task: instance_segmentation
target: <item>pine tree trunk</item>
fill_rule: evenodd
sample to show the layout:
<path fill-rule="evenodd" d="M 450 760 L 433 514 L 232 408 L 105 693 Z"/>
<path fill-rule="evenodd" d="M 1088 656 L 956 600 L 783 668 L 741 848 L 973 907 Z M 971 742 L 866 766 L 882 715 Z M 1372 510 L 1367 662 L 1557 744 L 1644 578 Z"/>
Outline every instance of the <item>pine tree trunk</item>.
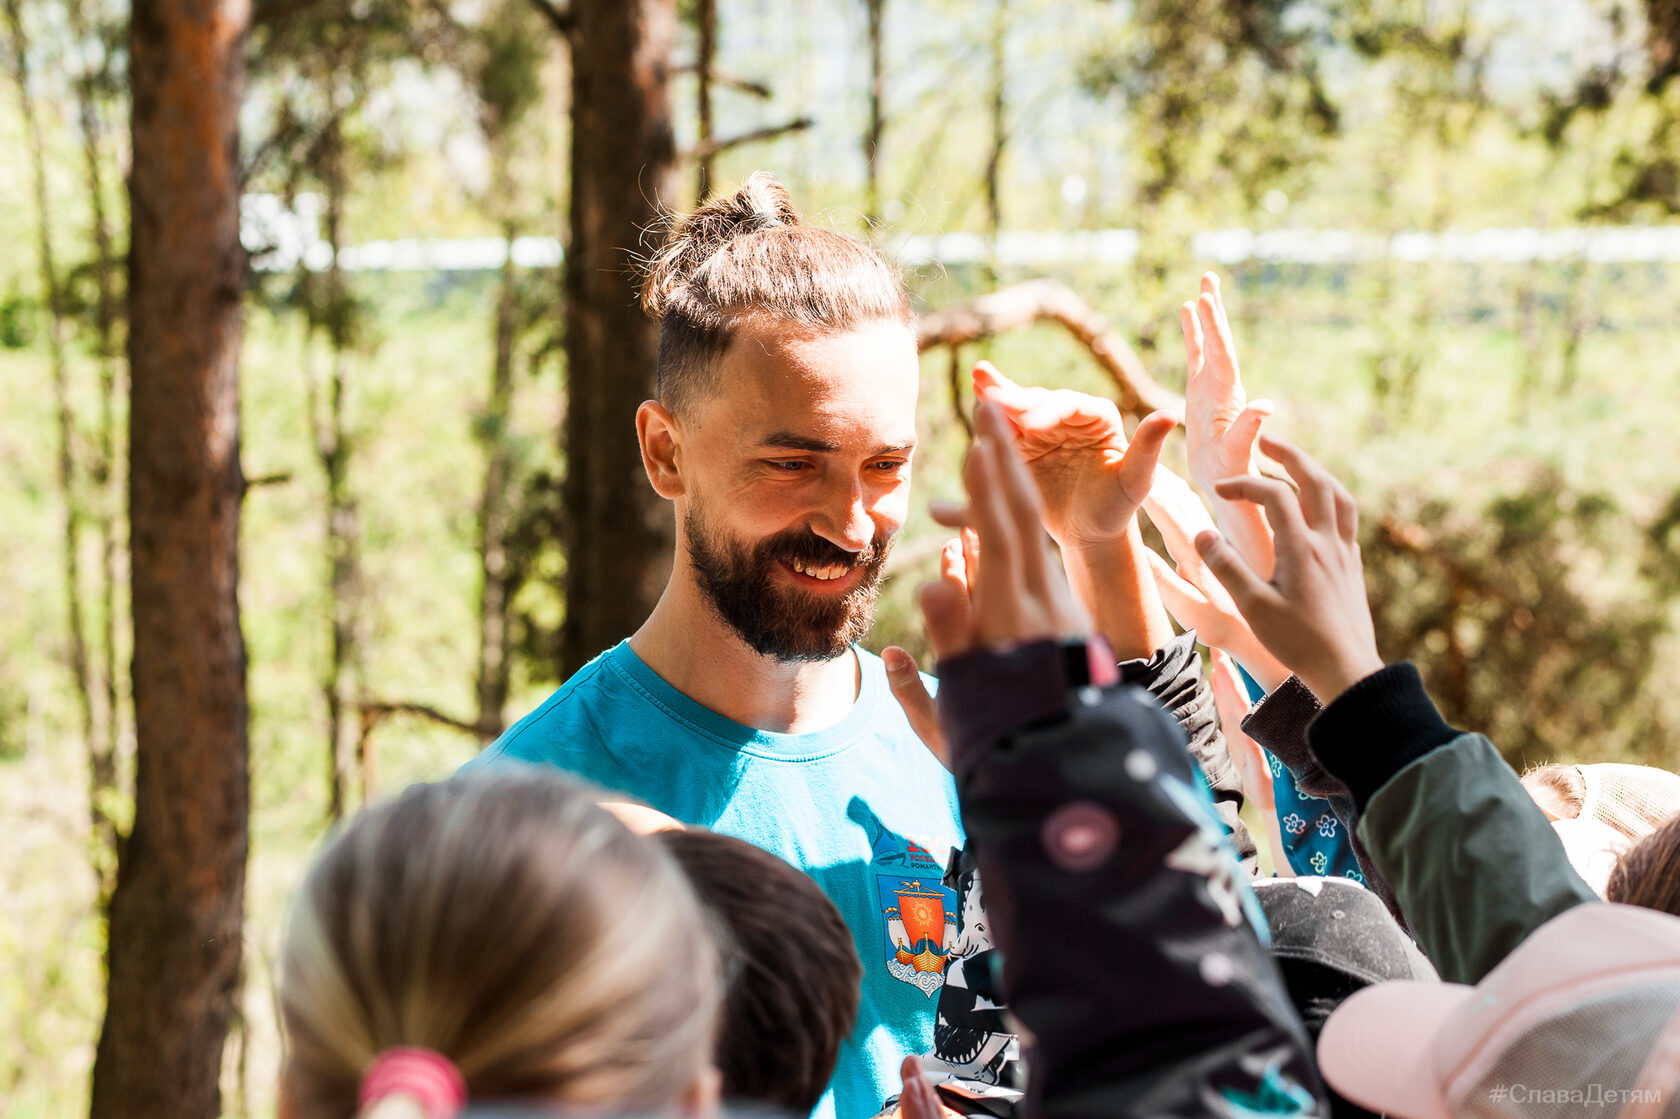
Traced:
<path fill-rule="evenodd" d="M 515 230 L 510 222 L 503 230 L 508 247 L 499 282 L 494 331 L 494 353 L 489 396 L 481 430 L 486 463 L 480 499 L 478 548 L 481 568 L 479 615 L 479 646 L 476 685 L 477 707 L 476 724 L 481 742 L 493 741 L 505 727 L 503 715 L 510 688 L 511 642 L 509 619 L 513 586 L 508 544 L 510 525 L 509 491 L 513 465 L 508 429 L 512 413 L 515 351 L 518 329 L 518 274 L 512 255 Z"/>
<path fill-rule="evenodd" d="M 97 100 L 97 90 L 109 76 L 109 55 L 102 55 L 98 67 L 76 81 L 76 95 L 95 254 L 97 297 L 95 305 L 96 351 L 99 371 L 100 405 L 95 452 L 88 474 L 98 494 L 95 504 L 100 547 L 99 587 L 100 613 L 99 673 L 103 694 L 103 720 L 97 741 L 90 744 L 90 784 L 102 913 L 108 907 L 110 891 L 114 886 L 118 829 L 111 815 L 112 803 L 119 795 L 117 761 L 121 727 L 117 642 L 117 595 L 120 584 L 121 476 L 117 468 L 116 410 L 121 389 L 118 383 L 116 257 L 105 201 L 103 138 L 106 126 Z M 74 0 L 68 7 L 72 32 L 81 41 L 93 35 L 84 7 L 89 0 Z"/>
<path fill-rule="evenodd" d="M 669 576 L 673 535 L 670 510 L 648 486 L 633 429 L 638 403 L 656 395 L 657 325 L 640 310 L 630 263 L 646 230 L 676 198 L 675 155 L 669 95 L 670 57 L 676 30 L 675 0 L 577 0 L 570 6 L 573 86 L 571 234 L 566 260 L 568 398 L 564 433 L 567 473 L 564 488 L 562 537 L 566 545 L 565 619 L 561 635 L 560 666 L 563 676 L 636 629 L 646 618 Z"/>
<path fill-rule="evenodd" d="M 128 356 L 131 373 L 129 508 L 132 539 L 133 684 L 137 747 L 135 823 L 123 850 L 110 913 L 108 1000 L 93 1073 L 91 1114 L 96 1119 L 212 1119 L 220 1113 L 219 1075 L 240 969 L 249 798 L 246 665 L 237 601 L 239 512 L 243 485 L 239 461 L 238 378 L 244 254 L 239 241 L 238 109 L 244 82 L 243 47 L 249 5 L 240 0 L 153 0 L 134 6 L 130 31 L 132 141 Z"/>

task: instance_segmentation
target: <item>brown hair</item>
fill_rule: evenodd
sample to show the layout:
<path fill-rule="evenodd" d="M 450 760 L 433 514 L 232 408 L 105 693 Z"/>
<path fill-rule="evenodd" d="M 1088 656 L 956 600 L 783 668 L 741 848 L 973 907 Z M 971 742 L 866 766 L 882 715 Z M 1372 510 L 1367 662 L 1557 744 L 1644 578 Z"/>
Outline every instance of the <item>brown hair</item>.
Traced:
<path fill-rule="evenodd" d="M 1622 856 L 1609 877 L 1605 894 L 1606 900 L 1639 906 L 1680 916 L 1680 816 L 1676 816 L 1642 839 Z"/>
<path fill-rule="evenodd" d="M 356 1114 L 359 1079 L 376 1055 L 396 1045 L 439 1050 L 459 1067 L 471 1098 L 526 1097 L 613 1111 L 661 1110 L 677 1104 L 706 1074 L 712 1051 L 720 985 L 716 950 L 703 934 L 702 912 L 685 878 L 662 849 L 631 833 L 590 799 L 597 794 L 559 775 L 521 767 L 517 772 L 470 772 L 438 784 L 413 786 L 395 799 L 360 813 L 329 842 L 296 892 L 282 947 L 278 994 L 287 1045 L 282 1092 L 295 1119 L 338 1119 Z"/>
<path fill-rule="evenodd" d="M 723 951 L 727 984 L 716 1055 L 726 1098 L 765 1103 L 802 1116 L 813 1109 L 827 1088 L 841 1045 L 853 1026 L 859 1002 L 862 970 L 851 933 L 838 910 L 810 878 L 777 857 L 739 839 L 697 829 L 660 832 L 657 838 L 675 857 L 713 916 Z"/>
<path fill-rule="evenodd" d="M 674 222 L 662 247 L 646 265 L 641 297 L 646 311 L 662 320 L 658 371 L 660 398 L 673 412 L 695 391 L 705 388 L 742 322 L 757 315 L 796 331 L 817 335 L 846 330 L 878 319 L 912 324 L 910 305 L 901 277 L 871 246 L 856 237 L 803 223 L 783 185 L 771 174 L 759 170 L 730 195 L 722 196 Z"/>

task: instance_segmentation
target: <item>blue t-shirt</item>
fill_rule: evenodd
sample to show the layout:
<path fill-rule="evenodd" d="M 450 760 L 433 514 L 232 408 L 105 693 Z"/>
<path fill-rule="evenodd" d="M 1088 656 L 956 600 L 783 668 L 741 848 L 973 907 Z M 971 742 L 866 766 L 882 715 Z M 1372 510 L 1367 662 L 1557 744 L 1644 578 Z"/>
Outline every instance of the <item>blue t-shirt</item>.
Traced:
<path fill-rule="evenodd" d="M 878 1112 L 886 1098 L 900 1091 L 899 1062 L 931 1048 L 935 1005 L 959 919 L 957 897 L 941 883 L 946 857 L 964 842 L 953 778 L 914 734 L 888 686 L 881 659 L 857 648 L 861 685 L 853 707 L 837 725 L 811 734 L 781 734 L 751 728 L 723 717 L 675 690 L 622 642 L 581 669 L 536 710 L 517 723 L 469 765 L 492 764 L 508 759 L 558 766 L 608 789 L 624 792 L 684 822 L 745 839 L 808 873 L 835 903 L 851 928 L 864 971 L 857 1026 L 842 1048 L 833 1081 L 813 1114 L 820 1119 L 862 1119 Z M 789 937 L 799 938 L 798 913 L 789 913 Z"/>
<path fill-rule="evenodd" d="M 1293 774 L 1278 758 L 1261 748 L 1272 777 L 1275 807 L 1285 854 L 1294 873 L 1299 876 L 1344 877 L 1366 886 L 1352 847 L 1352 837 L 1348 836 L 1327 800 L 1303 793 L 1297 788 Z M 1266 692 L 1250 674 L 1238 666 L 1251 704 L 1265 697 Z"/>

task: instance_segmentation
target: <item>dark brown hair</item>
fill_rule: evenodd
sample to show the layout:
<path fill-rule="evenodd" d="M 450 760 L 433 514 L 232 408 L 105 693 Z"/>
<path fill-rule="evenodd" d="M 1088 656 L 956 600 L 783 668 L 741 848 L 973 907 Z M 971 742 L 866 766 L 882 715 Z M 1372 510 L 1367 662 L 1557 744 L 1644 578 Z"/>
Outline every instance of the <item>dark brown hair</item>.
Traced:
<path fill-rule="evenodd" d="M 698 829 L 660 832 L 655 838 L 672 853 L 712 915 L 723 955 L 726 986 L 715 1061 L 722 1075 L 724 1097 L 768 1104 L 802 1115 L 811 1111 L 827 1088 L 841 1045 L 853 1026 L 859 1002 L 862 970 L 850 931 L 836 907 L 810 878 L 775 856 L 741 840 Z"/>
<path fill-rule="evenodd" d="M 1642 839 L 1621 857 L 1608 879 L 1605 896 L 1608 901 L 1634 905 L 1680 916 L 1680 816 L 1676 816 Z"/>
<path fill-rule="evenodd" d="M 908 299 L 900 275 L 868 243 L 847 234 L 803 224 L 786 190 L 771 174 L 759 170 L 737 189 L 674 221 L 661 249 L 646 263 L 642 294 L 644 308 L 662 321 L 658 369 L 660 399 L 675 412 L 696 391 L 705 389 L 743 321 L 758 316 L 794 331 L 816 335 L 845 330 L 878 320 L 913 323 Z"/>
<path fill-rule="evenodd" d="M 375 1056 L 393 1046 L 421 1046 L 441 1052 L 458 1066 L 472 1098 L 534 1098 L 613 1113 L 661 1111 L 678 1103 L 710 1066 L 720 989 L 718 955 L 707 937 L 693 935 L 705 918 L 690 886 L 663 849 L 632 833 L 594 802 L 595 791 L 554 773 L 519 766 L 516 771 L 470 772 L 437 784 L 418 785 L 355 816 L 324 848 L 296 893 L 283 941 L 277 993 L 287 1044 L 282 1091 L 296 1119 L 339 1119 L 356 1114 L 359 1079 Z"/>

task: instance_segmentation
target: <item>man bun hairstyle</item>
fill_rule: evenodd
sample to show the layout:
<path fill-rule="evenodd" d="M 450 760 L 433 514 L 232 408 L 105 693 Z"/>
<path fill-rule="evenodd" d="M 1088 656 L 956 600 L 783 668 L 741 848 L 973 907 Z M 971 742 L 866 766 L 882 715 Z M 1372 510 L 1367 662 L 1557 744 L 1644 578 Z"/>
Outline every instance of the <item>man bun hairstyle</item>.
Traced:
<path fill-rule="evenodd" d="M 758 170 L 735 191 L 674 220 L 661 248 L 644 264 L 643 308 L 661 321 L 658 373 L 660 398 L 673 412 L 711 384 L 718 362 L 732 342 L 740 323 L 758 318 L 807 336 L 834 333 L 879 320 L 913 324 L 909 301 L 900 275 L 872 246 L 854 236 L 803 223 L 785 188 L 772 174 Z"/>

